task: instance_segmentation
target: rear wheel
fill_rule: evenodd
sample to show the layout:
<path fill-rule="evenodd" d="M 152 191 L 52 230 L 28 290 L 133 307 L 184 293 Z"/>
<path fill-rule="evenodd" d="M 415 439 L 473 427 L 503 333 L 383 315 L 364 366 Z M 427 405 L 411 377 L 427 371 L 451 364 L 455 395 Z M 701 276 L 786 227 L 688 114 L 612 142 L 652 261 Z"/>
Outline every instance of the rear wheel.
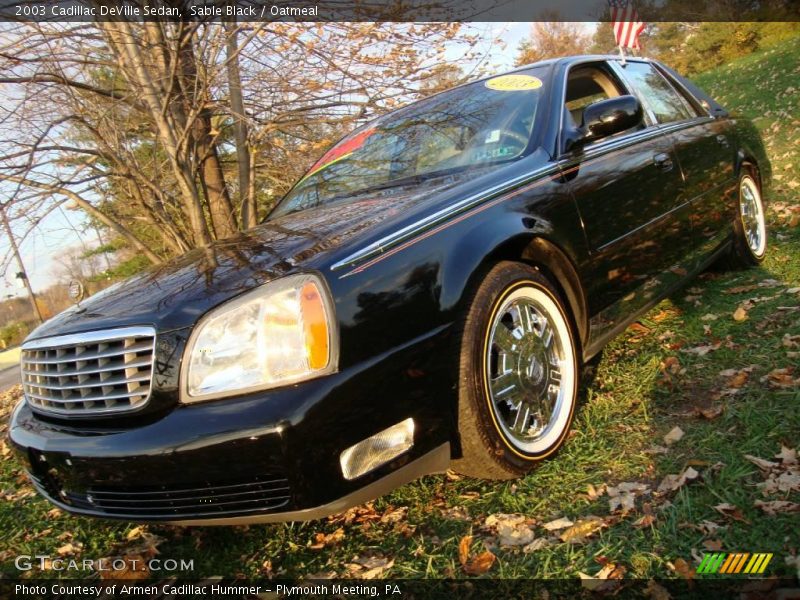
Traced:
<path fill-rule="evenodd" d="M 763 261 L 767 247 L 767 233 L 765 212 L 758 184 L 750 171 L 744 171 L 739 180 L 739 196 L 738 215 L 734 222 L 734 237 L 731 258 L 734 267 L 748 267 L 757 265 Z"/>
<path fill-rule="evenodd" d="M 491 269 L 475 293 L 462 323 L 459 374 L 459 429 L 462 457 L 452 464 L 456 471 L 481 478 L 502 479 L 517 477 L 531 470 L 538 462 L 554 453 L 564 441 L 573 417 L 578 385 L 578 365 L 573 335 L 565 307 L 556 289 L 539 271 L 520 263 L 503 262 Z"/>

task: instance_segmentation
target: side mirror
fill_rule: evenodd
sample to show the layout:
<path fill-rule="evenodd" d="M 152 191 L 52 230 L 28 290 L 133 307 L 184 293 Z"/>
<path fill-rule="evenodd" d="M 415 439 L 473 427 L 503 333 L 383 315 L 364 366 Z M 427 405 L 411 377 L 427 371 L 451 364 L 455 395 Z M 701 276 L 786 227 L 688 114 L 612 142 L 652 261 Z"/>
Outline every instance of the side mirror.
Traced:
<path fill-rule="evenodd" d="M 583 118 L 580 130 L 581 135 L 579 143 L 588 143 L 626 130 L 643 123 L 643 109 L 638 99 L 631 95 L 624 95 L 604 100 L 588 105 L 583 112 Z"/>

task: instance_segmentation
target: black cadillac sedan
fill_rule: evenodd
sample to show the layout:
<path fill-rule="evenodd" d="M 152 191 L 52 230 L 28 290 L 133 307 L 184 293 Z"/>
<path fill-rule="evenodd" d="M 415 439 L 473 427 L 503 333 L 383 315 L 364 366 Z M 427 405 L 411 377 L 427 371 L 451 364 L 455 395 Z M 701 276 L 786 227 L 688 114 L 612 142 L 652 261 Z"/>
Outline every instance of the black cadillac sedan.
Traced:
<path fill-rule="evenodd" d="M 770 166 L 757 131 L 669 68 L 649 60 L 583 56 L 543 62 L 437 94 L 365 124 L 328 151 L 278 204 L 262 225 L 157 267 L 74 306 L 36 329 L 24 343 L 21 363 L 25 399 L 14 409 L 9 437 L 38 491 L 59 507 L 78 514 L 138 521 L 220 524 L 312 519 L 344 510 L 420 476 L 451 468 L 470 476 L 499 479 L 521 477 L 562 446 L 574 415 L 580 367 L 633 320 L 721 256 L 742 267 L 762 261 L 767 243 L 762 193 L 770 179 Z"/>

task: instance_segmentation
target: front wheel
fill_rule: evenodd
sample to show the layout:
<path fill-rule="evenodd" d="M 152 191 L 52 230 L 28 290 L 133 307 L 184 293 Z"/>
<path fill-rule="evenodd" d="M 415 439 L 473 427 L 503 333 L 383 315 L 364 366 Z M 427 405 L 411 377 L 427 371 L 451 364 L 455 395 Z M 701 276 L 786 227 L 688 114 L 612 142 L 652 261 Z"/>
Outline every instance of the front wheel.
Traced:
<path fill-rule="evenodd" d="M 464 474 L 489 479 L 507 479 L 517 477 L 531 470 L 538 462 L 554 453 L 564 441 L 573 417 L 578 387 L 578 364 L 572 330 L 565 307 L 556 289 L 539 271 L 519 263 L 503 262 L 491 269 L 476 291 L 463 321 L 460 351 L 458 424 L 462 454 L 453 464 L 455 470 Z"/>
<path fill-rule="evenodd" d="M 760 264 L 763 260 L 766 253 L 767 243 L 767 233 L 765 212 L 759 188 L 751 172 L 745 171 L 739 179 L 739 196 L 738 215 L 734 222 L 734 237 L 731 258 L 734 267 L 748 267 Z"/>

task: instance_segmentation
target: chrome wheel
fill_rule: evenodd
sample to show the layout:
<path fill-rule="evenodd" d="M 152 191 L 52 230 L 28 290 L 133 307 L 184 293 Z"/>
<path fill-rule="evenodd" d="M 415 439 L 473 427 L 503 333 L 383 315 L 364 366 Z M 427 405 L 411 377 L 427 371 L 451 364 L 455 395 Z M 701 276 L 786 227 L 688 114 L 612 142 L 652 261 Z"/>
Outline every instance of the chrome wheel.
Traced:
<path fill-rule="evenodd" d="M 516 289 L 504 299 L 498 308 L 490 325 L 485 363 L 490 404 L 496 422 L 507 440 L 516 448 L 527 453 L 539 453 L 545 451 L 558 441 L 569 423 L 574 398 L 575 374 L 575 360 L 567 323 L 552 298 L 536 286 L 524 286 Z"/>
<path fill-rule="evenodd" d="M 745 175 L 740 182 L 740 214 L 746 240 L 750 251 L 759 258 L 764 254 L 766 246 L 766 226 L 763 205 L 757 185 L 751 177 Z"/>

